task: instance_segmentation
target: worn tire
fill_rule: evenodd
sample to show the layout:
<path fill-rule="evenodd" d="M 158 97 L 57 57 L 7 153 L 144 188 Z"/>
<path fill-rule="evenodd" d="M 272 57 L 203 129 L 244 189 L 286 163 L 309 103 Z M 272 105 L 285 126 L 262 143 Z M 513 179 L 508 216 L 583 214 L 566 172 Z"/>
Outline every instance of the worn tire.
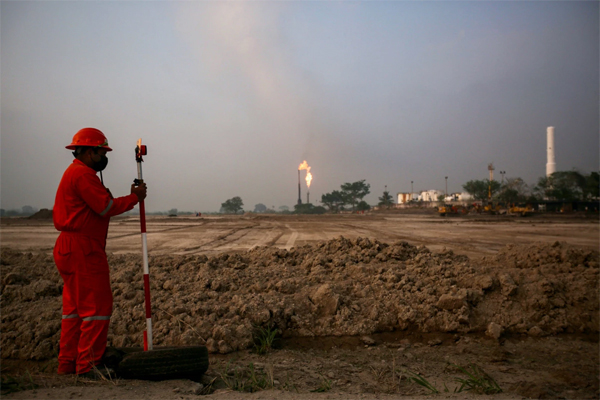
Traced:
<path fill-rule="evenodd" d="M 209 365 L 207 348 L 204 346 L 189 346 L 187 347 L 176 347 L 156 348 L 150 351 L 131 351 L 126 354 L 116 368 L 117 375 L 123 378 L 130 379 L 157 380 L 177 379 L 184 378 L 195 380 L 199 380 L 206 371 Z"/>

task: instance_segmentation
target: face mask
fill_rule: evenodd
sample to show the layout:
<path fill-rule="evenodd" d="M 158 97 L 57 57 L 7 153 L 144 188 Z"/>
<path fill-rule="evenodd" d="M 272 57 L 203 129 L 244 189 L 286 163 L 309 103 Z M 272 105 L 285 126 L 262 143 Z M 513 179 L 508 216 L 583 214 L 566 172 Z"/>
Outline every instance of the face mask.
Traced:
<path fill-rule="evenodd" d="M 100 161 L 94 161 L 92 158 L 93 164 L 92 168 L 96 171 L 98 172 L 103 171 L 106 167 L 108 163 L 108 159 L 106 156 L 102 155 L 100 157 Z"/>

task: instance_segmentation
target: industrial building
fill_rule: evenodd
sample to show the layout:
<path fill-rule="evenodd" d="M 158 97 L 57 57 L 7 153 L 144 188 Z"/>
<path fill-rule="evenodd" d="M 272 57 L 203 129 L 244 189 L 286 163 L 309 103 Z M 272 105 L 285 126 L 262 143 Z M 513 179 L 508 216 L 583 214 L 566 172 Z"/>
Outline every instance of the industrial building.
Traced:
<path fill-rule="evenodd" d="M 465 203 L 474 199 L 470 194 L 464 192 L 445 195 L 443 191 L 433 189 L 419 192 L 401 192 L 397 193 L 397 206 L 402 206 L 412 202 L 426 202 L 431 203 L 430 206 L 435 206 L 438 201 L 439 196 L 444 195 L 444 202 L 448 203 L 457 202 Z M 549 126 L 546 131 L 547 141 L 547 153 L 546 176 L 549 176 L 556 172 L 556 167 L 554 137 L 554 126 Z M 494 169 L 493 164 L 489 164 L 488 168 L 490 172 L 490 180 L 493 180 L 493 173 Z"/>
<path fill-rule="evenodd" d="M 546 176 L 548 177 L 553 174 L 556 170 L 556 166 L 554 146 L 554 127 L 550 126 L 551 127 L 547 127 L 547 157 L 546 172 Z"/>
<path fill-rule="evenodd" d="M 397 204 L 405 204 L 410 202 L 411 201 L 418 201 L 418 193 L 397 193 Z"/>

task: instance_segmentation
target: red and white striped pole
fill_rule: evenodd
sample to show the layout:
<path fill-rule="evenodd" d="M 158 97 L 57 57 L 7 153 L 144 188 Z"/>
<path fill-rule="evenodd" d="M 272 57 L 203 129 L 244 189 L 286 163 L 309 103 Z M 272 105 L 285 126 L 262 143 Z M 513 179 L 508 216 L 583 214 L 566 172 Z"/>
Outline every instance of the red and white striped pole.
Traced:
<path fill-rule="evenodd" d="M 144 332 L 144 351 L 153 350 L 152 333 L 151 306 L 150 297 L 149 271 L 146 229 L 145 208 L 143 199 L 139 204 L 140 214 L 140 220 L 142 244 L 143 256 L 144 286 L 145 298 L 146 324 L 146 329 Z M 147 150 L 146 146 L 141 144 L 141 138 L 137 141 L 136 154 L 136 158 L 138 173 L 138 178 L 135 184 L 139 184 L 143 183 L 142 166 L 143 159 L 142 156 L 147 154 Z"/>

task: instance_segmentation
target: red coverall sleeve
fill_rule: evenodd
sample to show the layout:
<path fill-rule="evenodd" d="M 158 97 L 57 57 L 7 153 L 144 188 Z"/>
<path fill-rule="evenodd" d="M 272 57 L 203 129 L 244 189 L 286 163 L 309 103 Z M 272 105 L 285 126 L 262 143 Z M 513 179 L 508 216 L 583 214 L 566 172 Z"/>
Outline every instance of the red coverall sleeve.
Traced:
<path fill-rule="evenodd" d="M 101 216 L 107 217 L 115 216 L 132 209 L 138 202 L 137 196 L 133 194 L 117 198 L 112 198 L 109 194 L 96 175 L 91 173 L 87 173 L 81 175 L 75 184 L 81 197 L 92 210 Z"/>

